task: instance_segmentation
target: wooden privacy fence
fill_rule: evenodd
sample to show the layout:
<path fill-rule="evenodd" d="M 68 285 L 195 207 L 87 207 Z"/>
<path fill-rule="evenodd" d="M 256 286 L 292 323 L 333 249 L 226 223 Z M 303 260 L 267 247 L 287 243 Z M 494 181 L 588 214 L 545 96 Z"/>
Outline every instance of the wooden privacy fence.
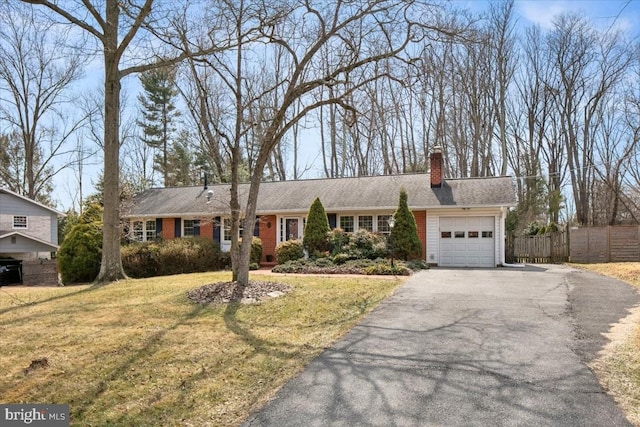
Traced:
<path fill-rule="evenodd" d="M 570 261 L 580 263 L 622 262 L 633 261 L 640 261 L 640 229 L 638 225 L 628 226 L 619 225 L 621 226 L 607 226 L 595 227 L 575 228 L 570 231 Z"/>
<path fill-rule="evenodd" d="M 640 225 L 620 225 L 618 226 L 608 226 L 573 228 L 569 232 L 564 231 L 532 236 L 516 236 L 509 234 L 506 241 L 506 262 L 527 263 L 559 263 L 567 261 L 581 263 L 632 262 L 640 262 Z"/>
<path fill-rule="evenodd" d="M 506 248 L 507 248 L 506 258 L 507 262 L 524 263 L 559 263 L 567 261 L 569 257 L 567 233 L 566 231 L 548 233 L 543 235 L 527 236 L 529 235 L 521 236 L 508 235 Z"/>

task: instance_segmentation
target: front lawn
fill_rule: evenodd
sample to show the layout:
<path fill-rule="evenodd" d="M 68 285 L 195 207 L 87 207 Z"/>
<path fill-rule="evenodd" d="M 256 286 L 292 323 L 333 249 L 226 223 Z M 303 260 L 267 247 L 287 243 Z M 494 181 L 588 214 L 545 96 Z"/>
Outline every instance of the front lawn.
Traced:
<path fill-rule="evenodd" d="M 285 295 L 256 304 L 199 305 L 187 299 L 187 291 L 206 284 L 231 280 L 229 273 L 201 273 L 122 281 L 102 287 L 78 286 L 59 288 L 0 288 L 0 398 L 2 403 L 70 403 L 72 425 L 199 426 L 237 425 L 318 354 L 347 331 L 366 313 L 397 288 L 403 279 L 397 277 L 381 278 L 274 277 L 265 275 L 261 279 L 288 284 L 294 289 Z"/>
<path fill-rule="evenodd" d="M 592 367 L 603 385 L 609 391 L 624 410 L 631 422 L 635 425 L 640 426 L 640 308 L 636 308 L 623 322 L 613 327 L 609 335 L 611 342 L 607 345 L 600 358 L 593 363 Z M 592 271 L 624 281 L 635 287 L 640 289 L 640 263 L 577 264 L 572 264 L 572 266 Z"/>

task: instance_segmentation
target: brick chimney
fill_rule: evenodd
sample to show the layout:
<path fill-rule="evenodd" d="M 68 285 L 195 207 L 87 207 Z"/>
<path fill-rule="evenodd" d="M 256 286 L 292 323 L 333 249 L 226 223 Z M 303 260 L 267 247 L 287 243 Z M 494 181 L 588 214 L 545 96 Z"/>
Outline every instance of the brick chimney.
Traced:
<path fill-rule="evenodd" d="M 430 158 L 430 172 L 431 188 L 441 188 L 443 180 L 443 169 L 442 152 L 440 146 L 434 146 Z"/>

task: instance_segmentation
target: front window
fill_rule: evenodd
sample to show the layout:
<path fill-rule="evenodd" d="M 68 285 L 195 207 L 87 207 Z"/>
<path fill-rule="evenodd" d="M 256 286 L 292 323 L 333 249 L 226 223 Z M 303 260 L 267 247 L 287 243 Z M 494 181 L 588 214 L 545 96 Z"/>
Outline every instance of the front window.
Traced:
<path fill-rule="evenodd" d="M 345 232 L 350 233 L 355 231 L 354 228 L 354 217 L 352 216 L 341 216 L 340 219 L 340 228 Z"/>
<path fill-rule="evenodd" d="M 26 229 L 28 228 L 27 217 L 25 216 L 14 216 L 13 219 L 13 228 L 16 229 Z"/>
<path fill-rule="evenodd" d="M 226 241 L 231 241 L 231 218 L 224 218 L 223 221 L 223 240 Z M 239 222 L 239 238 L 241 239 L 243 235 L 243 222 L 241 219 Z"/>
<path fill-rule="evenodd" d="M 186 237 L 193 237 L 194 235 L 194 220 L 190 220 L 187 219 L 183 220 L 183 236 Z"/>
<path fill-rule="evenodd" d="M 151 241 L 155 240 L 157 236 L 156 231 L 156 220 L 150 220 L 148 221 L 134 221 L 132 229 L 132 236 L 133 240 L 140 241 Z"/>
<path fill-rule="evenodd" d="M 145 226 L 145 237 L 146 241 L 151 241 L 155 240 L 157 235 L 156 232 L 156 221 L 154 220 L 149 220 L 151 221 L 146 221 Z"/>
<path fill-rule="evenodd" d="M 365 231 L 373 232 L 373 216 L 371 215 L 360 215 L 362 216 L 358 216 L 358 228 L 362 230 L 367 230 Z"/>
<path fill-rule="evenodd" d="M 389 234 L 391 230 L 389 222 L 392 216 L 393 215 L 378 215 L 377 218 L 377 231 L 382 234 Z"/>
<path fill-rule="evenodd" d="M 137 241 L 143 241 L 144 232 L 143 229 L 143 224 L 145 224 L 141 221 L 134 221 L 133 224 L 133 239 Z"/>

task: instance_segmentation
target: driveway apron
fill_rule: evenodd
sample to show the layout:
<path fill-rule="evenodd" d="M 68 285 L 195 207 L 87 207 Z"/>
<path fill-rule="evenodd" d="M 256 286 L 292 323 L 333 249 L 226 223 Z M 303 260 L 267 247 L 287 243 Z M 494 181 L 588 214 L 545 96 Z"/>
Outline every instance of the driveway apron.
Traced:
<path fill-rule="evenodd" d="M 321 354 L 299 375 L 284 386 L 272 401 L 246 421 L 245 426 L 602 426 L 629 426 L 623 413 L 603 390 L 585 363 L 593 359 L 606 340 L 601 336 L 611 324 L 626 316 L 627 310 L 639 302 L 637 292 L 624 283 L 567 267 L 550 265 L 494 269 L 432 269 L 414 275 L 396 292 L 332 347 Z"/>

